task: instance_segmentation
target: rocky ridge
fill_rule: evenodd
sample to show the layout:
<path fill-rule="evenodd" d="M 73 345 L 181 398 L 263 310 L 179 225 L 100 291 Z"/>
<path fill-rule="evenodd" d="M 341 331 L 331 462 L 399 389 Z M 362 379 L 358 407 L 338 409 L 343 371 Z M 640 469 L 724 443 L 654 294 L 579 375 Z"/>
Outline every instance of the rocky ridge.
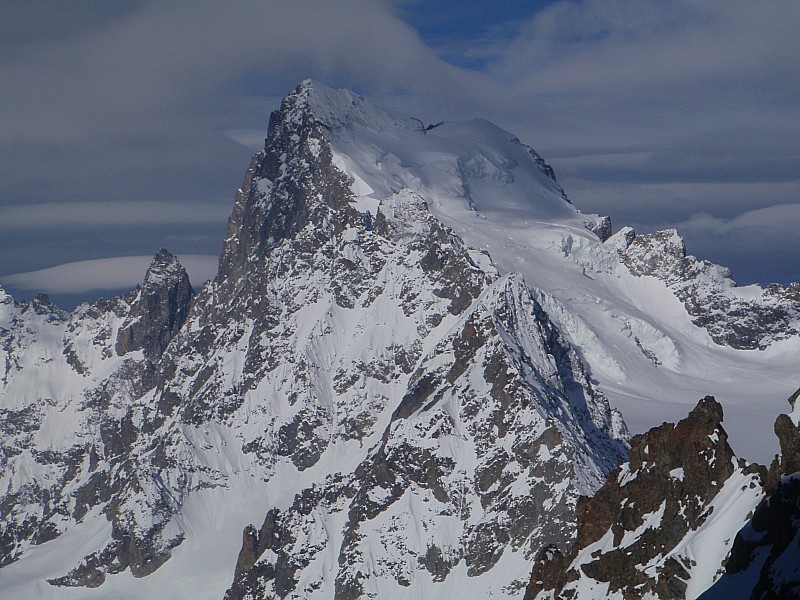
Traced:
<path fill-rule="evenodd" d="M 331 332 L 330 311 L 358 315 L 355 330 L 330 334 L 371 338 L 370 355 L 330 351 L 335 344 L 327 341 L 317 359 L 335 366 L 330 407 L 320 408 L 318 374 L 303 362 L 276 370 L 268 361 L 261 377 L 282 386 L 287 381 L 308 381 L 311 389 L 288 394 L 288 407 L 272 411 L 288 417 L 275 425 L 280 451 L 301 470 L 314 468 L 329 447 L 358 442 L 360 458 L 352 471 L 335 473 L 323 484 L 300 490 L 286 510 L 268 512 L 264 525 L 247 529 L 229 598 L 326 594 L 353 599 L 387 586 L 413 593 L 421 572 L 435 584 L 461 564 L 471 578 L 487 574 L 509 550 L 527 555 L 545 538 L 563 545 L 571 536 L 572 489 L 596 487 L 602 473 L 621 456 L 622 425 L 590 384 L 575 355 L 561 339 L 519 278 L 499 278 L 486 256 L 466 249 L 461 241 L 431 216 L 422 197 L 403 189 L 381 201 L 376 212 L 358 211 L 351 193 L 327 155 L 326 128 L 342 121 L 326 113 L 324 122 L 313 113 L 315 90 L 308 85 L 299 87 L 272 118 L 265 152 L 256 157 L 237 203 L 232 223 L 261 223 L 261 212 L 276 215 L 265 222 L 298 223 L 297 212 L 307 213 L 312 222 L 303 228 L 251 232 L 234 224 L 224 249 L 220 283 L 242 278 L 241 273 L 225 276 L 227 256 L 238 269 L 243 256 L 256 256 L 267 264 L 287 265 L 286 254 L 308 256 L 301 268 L 326 265 L 322 274 L 264 271 L 278 295 L 264 298 L 259 273 L 249 271 L 245 311 L 281 310 L 281 318 L 255 320 L 271 324 L 271 338 L 293 340 L 309 292 L 323 308 L 321 330 Z M 334 543 L 310 526 L 324 514 L 332 515 L 341 535 L 335 581 L 308 569 Z M 309 150 L 320 170 L 318 181 L 302 179 L 292 170 L 310 163 Z M 415 529 L 429 532 L 418 539 L 409 538 L 408 504 L 417 506 Z M 543 440 L 564 453 L 539 455 Z M 320 282 L 310 291 L 294 287 L 316 278 Z M 553 504 L 547 520 L 537 506 L 546 502 Z M 553 494 L 552 481 L 562 481 L 566 492 Z M 307 355 L 295 345 L 285 356 Z M 442 538 L 442 520 L 453 533 Z M 375 324 L 383 328 L 380 340 L 375 338 Z M 285 170 L 269 167 L 279 159 Z M 410 336 L 403 321 L 417 329 Z M 245 246 L 267 251 L 241 252 Z M 340 263 L 327 257 L 350 257 Z M 286 189 L 302 182 L 302 190 Z M 279 396 L 271 404 L 287 402 Z"/>
<path fill-rule="evenodd" d="M 164 527 L 166 514 L 174 514 L 173 507 L 166 506 L 158 485 L 153 489 L 153 465 L 142 447 L 137 450 L 136 400 L 156 383 L 158 351 L 188 312 L 191 290 L 186 273 L 174 257 L 162 249 L 154 258 L 141 289 L 114 300 L 81 305 L 69 316 L 41 298 L 17 306 L 9 296 L 3 298 L 2 322 L 4 375 L 2 393 L 3 404 L 2 471 L 0 513 L 4 526 L 0 538 L 0 564 L 7 565 L 23 557 L 28 549 L 58 537 L 87 518 L 106 518 L 111 526 L 109 542 L 69 574 L 51 580 L 54 585 L 100 586 L 107 574 L 130 569 L 137 577 L 149 574 L 169 557 L 169 549 L 181 540 L 178 536 L 165 545 L 153 544 L 153 533 Z M 149 482 L 149 502 L 141 494 Z M 175 277 L 160 277 L 166 267 Z M 60 382 L 56 389 L 46 384 L 53 380 Z M 148 519 L 138 516 L 148 510 Z"/>
<path fill-rule="evenodd" d="M 794 283 L 787 287 L 774 284 L 754 294 L 739 294 L 735 283 L 731 278 L 730 270 L 687 254 L 684 241 L 673 228 L 650 234 L 637 234 L 630 228 L 623 228 L 608 243 L 616 247 L 622 263 L 636 276 L 653 276 L 663 281 L 683 303 L 696 325 L 705 329 L 716 343 L 739 349 L 764 349 L 774 342 L 796 336 L 800 330 L 800 284 Z"/>
<path fill-rule="evenodd" d="M 704 600 L 729 598 L 733 595 L 755 599 L 800 599 L 800 423 L 797 399 L 800 395 L 799 389 L 789 400 L 793 410 L 789 415 L 781 414 L 775 422 L 775 431 L 779 439 L 781 451 L 771 465 L 765 481 L 765 496 L 756 508 L 752 518 L 736 535 L 724 573 L 718 582 L 700 597 Z"/>
<path fill-rule="evenodd" d="M 593 497 L 582 497 L 577 505 L 578 541 L 566 554 L 556 548 L 545 548 L 538 554 L 525 600 L 537 598 L 570 598 L 575 600 L 593 598 L 694 598 L 714 582 L 723 571 L 733 536 L 745 523 L 763 496 L 761 482 L 766 473 L 763 467 L 748 464 L 734 456 L 722 424 L 722 407 L 713 397 L 706 397 L 677 426 L 668 423 L 632 438 L 628 461 L 611 473 L 607 482 Z"/>

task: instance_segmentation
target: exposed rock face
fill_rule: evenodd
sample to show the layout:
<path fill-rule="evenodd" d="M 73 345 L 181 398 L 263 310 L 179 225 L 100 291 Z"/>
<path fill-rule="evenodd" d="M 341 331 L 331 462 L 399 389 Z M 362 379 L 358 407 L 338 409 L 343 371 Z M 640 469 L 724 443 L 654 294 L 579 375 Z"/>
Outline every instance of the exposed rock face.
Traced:
<path fill-rule="evenodd" d="M 755 295 L 738 295 L 729 270 L 686 254 L 684 242 L 675 230 L 665 230 L 652 234 L 637 235 L 629 227 L 617 233 L 610 242 L 618 248 L 621 260 L 633 274 L 640 276 L 654 276 L 664 281 L 684 304 L 695 324 L 706 329 L 716 343 L 739 349 L 763 349 L 775 341 L 796 336 L 800 330 L 800 284 L 794 283 L 787 288 L 774 284 Z"/>
<path fill-rule="evenodd" d="M 566 201 L 571 203 L 566 193 L 557 180 L 553 168 L 546 162 L 542 156 L 537 153 L 534 149 L 516 140 L 519 143 L 526 148 L 534 160 L 539 170 L 555 184 L 562 198 Z M 608 222 L 610 224 L 610 218 Z"/>
<path fill-rule="evenodd" d="M 687 584 L 698 573 L 719 571 L 726 553 L 724 537 L 714 539 L 716 556 L 692 554 L 692 545 L 708 531 L 725 529 L 730 537 L 742 524 L 760 496 L 759 470 L 735 459 L 721 424 L 723 408 L 711 397 L 705 397 L 687 417 L 676 425 L 666 424 L 632 438 L 628 461 L 610 474 L 608 482 L 592 497 L 582 497 L 577 505 L 578 541 L 567 554 L 551 548 L 544 549 L 537 558 L 525 599 L 553 597 L 582 599 L 602 597 L 629 598 L 684 598 L 698 595 L 695 589 L 687 591 Z M 714 522 L 721 508 L 730 515 L 737 514 L 730 523 Z M 719 504 L 732 495 L 737 496 L 738 510 Z"/>
<path fill-rule="evenodd" d="M 144 282 L 132 304 L 127 317 L 118 331 L 115 349 L 120 356 L 134 350 L 142 349 L 145 355 L 154 359 L 160 357 L 169 342 L 183 325 L 187 318 L 192 300 L 195 294 L 185 270 L 176 257 L 163 248 L 157 252 L 146 273 Z"/>
<path fill-rule="evenodd" d="M 758 506 L 751 520 L 736 536 L 724 574 L 717 584 L 702 596 L 702 600 L 710 600 L 734 597 L 757 599 L 800 599 L 800 430 L 796 400 L 800 393 L 799 389 L 790 399 L 793 409 L 792 415 L 781 414 L 776 421 L 775 429 L 780 441 L 781 453 L 771 465 L 766 487 L 767 495 Z"/>
<path fill-rule="evenodd" d="M 609 238 L 610 238 L 613 232 L 611 218 L 607 216 L 603 216 L 593 220 L 587 220 L 585 223 L 585 227 L 596 234 L 604 243 Z"/>
<path fill-rule="evenodd" d="M 80 306 L 70 315 L 55 308 L 44 295 L 18 308 L 11 302 L 4 302 L 2 333 L 5 369 L 3 382 L 2 434 L 0 456 L 3 474 L 0 514 L 4 526 L 0 535 L 0 566 L 19 560 L 26 548 L 57 538 L 94 511 L 111 523 L 111 537 L 103 547 L 86 557 L 75 557 L 76 567 L 67 574 L 50 580 L 53 585 L 99 587 L 107 574 L 130 569 L 137 578 L 155 571 L 169 556 L 170 549 L 183 540 L 180 531 L 162 540 L 160 532 L 177 509 L 162 494 L 163 482 L 154 472 L 151 452 L 159 446 L 153 437 L 143 445 L 136 401 L 157 383 L 156 364 L 165 346 L 185 321 L 193 293 L 184 269 L 170 253 L 161 249 L 155 256 L 141 288 L 123 297 Z M 65 390 L 76 389 L 81 393 L 36 398 L 31 402 L 22 390 L 36 390 L 39 381 L 56 377 Z M 65 419 L 70 419 L 74 432 L 67 429 L 61 437 L 46 433 Z M 144 352 L 131 358 L 120 356 L 137 349 Z M 145 522 L 136 515 L 149 514 Z"/>

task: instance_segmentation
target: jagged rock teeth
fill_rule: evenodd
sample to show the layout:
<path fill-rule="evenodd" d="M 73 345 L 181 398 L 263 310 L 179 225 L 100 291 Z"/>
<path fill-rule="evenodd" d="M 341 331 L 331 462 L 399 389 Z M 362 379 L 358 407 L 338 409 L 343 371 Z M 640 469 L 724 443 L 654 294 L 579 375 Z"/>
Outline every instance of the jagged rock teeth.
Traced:
<path fill-rule="evenodd" d="M 125 320 L 118 331 L 115 348 L 119 356 L 135 350 L 143 350 L 146 356 L 155 359 L 160 357 L 169 342 L 185 323 L 195 293 L 189 281 L 188 274 L 177 258 L 162 247 L 155 255 L 146 273 L 144 281 L 133 303 Z"/>
<path fill-rule="evenodd" d="M 576 543 L 566 555 L 551 549 L 540 552 L 534 565 L 525 600 L 555 596 L 586 600 L 602 595 L 626 598 L 650 596 L 658 598 L 684 598 L 697 561 L 705 561 L 697 578 L 707 578 L 700 586 L 713 584 L 713 574 L 723 567 L 725 552 L 724 532 L 731 536 L 745 523 L 748 514 L 762 496 L 760 481 L 764 474 L 763 468 L 748 465 L 734 456 L 721 423 L 723 414 L 721 405 L 711 396 L 701 400 L 685 419 L 674 425 L 668 423 L 632 438 L 629 459 L 609 475 L 608 482 L 592 497 L 582 497 L 577 504 L 578 534 Z M 712 543 L 719 545 L 722 556 L 698 556 L 687 550 L 694 538 L 701 544 L 705 524 L 716 517 L 716 511 L 726 511 L 730 522 L 716 525 L 721 529 Z M 740 496 L 731 503 L 731 492 L 722 490 L 736 488 Z M 720 501 L 731 505 L 717 506 Z"/>
<path fill-rule="evenodd" d="M 670 287 L 683 304 L 697 326 L 705 328 L 716 343 L 739 349 L 764 349 L 774 342 L 798 335 L 798 320 L 800 316 L 800 285 L 795 284 L 785 287 L 775 284 L 754 298 L 738 296 L 730 291 L 735 285 L 728 269 L 686 254 L 685 242 L 674 229 L 659 231 L 653 234 L 635 234 L 632 229 L 626 228 L 608 240 L 618 250 L 621 260 L 634 275 L 657 277 Z"/>

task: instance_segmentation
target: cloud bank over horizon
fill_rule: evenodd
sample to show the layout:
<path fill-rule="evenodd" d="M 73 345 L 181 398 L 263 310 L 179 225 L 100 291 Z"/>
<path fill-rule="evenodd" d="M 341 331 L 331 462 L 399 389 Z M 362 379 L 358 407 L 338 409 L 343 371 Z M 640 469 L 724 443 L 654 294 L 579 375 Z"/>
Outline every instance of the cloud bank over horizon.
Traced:
<path fill-rule="evenodd" d="M 741 282 L 800 279 L 797 262 L 786 252 L 797 248 L 792 229 L 800 192 L 800 46 L 800 4 L 789 0 L 713 3 L 679 0 L 476 3 L 346 0 L 194 2 L 87 2 L 73 7 L 49 0 L 0 6 L 0 87 L 0 154 L 5 176 L 0 183 L 0 273 L 36 271 L 56 264 L 128 255 L 149 255 L 162 245 L 177 253 L 212 255 L 218 251 L 234 192 L 280 98 L 306 76 L 369 95 L 387 108 L 432 122 L 477 117 L 488 118 L 533 146 L 550 162 L 574 204 L 585 211 L 611 215 L 617 226 L 632 224 L 643 230 L 677 225 L 692 253 L 726 264 Z"/>
<path fill-rule="evenodd" d="M 153 256 L 144 255 L 140 256 L 122 256 L 66 263 L 34 271 L 4 275 L 1 281 L 11 288 L 27 292 L 37 292 L 46 290 L 50 293 L 72 295 L 86 293 L 125 290 L 132 290 L 143 281 Z M 188 274 L 193 287 L 198 288 L 202 283 L 217 275 L 218 255 L 195 255 L 189 254 L 178 257 Z"/>

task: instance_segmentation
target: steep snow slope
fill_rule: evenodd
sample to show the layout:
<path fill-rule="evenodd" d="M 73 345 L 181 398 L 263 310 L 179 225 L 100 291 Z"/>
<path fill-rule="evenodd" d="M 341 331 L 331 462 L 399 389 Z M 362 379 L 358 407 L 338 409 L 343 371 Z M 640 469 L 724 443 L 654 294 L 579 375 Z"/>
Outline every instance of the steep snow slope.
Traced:
<path fill-rule="evenodd" d="M 432 213 L 457 233 L 469 246 L 488 252 L 501 273 L 520 272 L 556 322 L 579 350 L 598 386 L 623 413 L 632 431 L 643 431 L 662 422 L 678 420 L 698 398 L 712 392 L 726 408 L 726 428 L 742 457 L 767 463 L 777 449 L 771 423 L 798 384 L 794 366 L 800 357 L 798 288 L 735 287 L 726 269 L 683 255 L 683 243 L 675 232 L 638 237 L 628 228 L 603 244 L 587 227 L 601 231 L 604 219 L 578 212 L 569 202 L 543 159 L 509 133 L 483 120 L 423 127 L 418 121 L 392 118 L 352 92 L 308 84 L 308 103 L 319 108 L 334 154 L 334 160 L 351 178 L 359 209 L 374 211 L 377 201 L 400 189 L 413 190 L 426 200 Z"/>

